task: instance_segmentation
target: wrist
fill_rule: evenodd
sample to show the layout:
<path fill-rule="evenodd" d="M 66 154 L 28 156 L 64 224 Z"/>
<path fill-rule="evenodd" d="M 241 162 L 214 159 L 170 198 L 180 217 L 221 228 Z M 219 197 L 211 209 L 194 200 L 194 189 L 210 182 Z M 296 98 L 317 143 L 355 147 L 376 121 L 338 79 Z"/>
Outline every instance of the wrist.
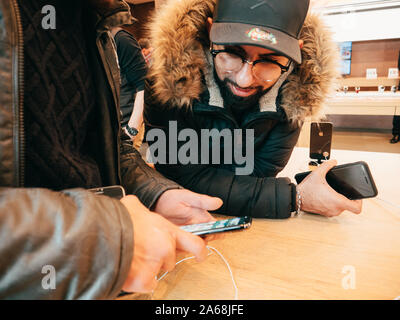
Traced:
<path fill-rule="evenodd" d="M 293 198 L 294 204 L 294 209 L 292 212 L 291 218 L 299 215 L 302 209 L 302 196 L 300 191 L 298 187 L 296 189 L 295 187 L 294 200 Z"/>

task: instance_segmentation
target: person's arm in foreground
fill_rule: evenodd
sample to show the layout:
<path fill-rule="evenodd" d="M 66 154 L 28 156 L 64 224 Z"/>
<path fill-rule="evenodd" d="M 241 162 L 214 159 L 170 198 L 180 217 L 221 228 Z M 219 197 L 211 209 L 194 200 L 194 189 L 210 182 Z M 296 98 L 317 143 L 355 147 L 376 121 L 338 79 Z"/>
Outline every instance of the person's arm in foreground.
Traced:
<path fill-rule="evenodd" d="M 72 189 L 57 193 L 46 189 L 0 188 L 0 299 L 108 299 L 116 297 L 122 287 L 131 264 L 133 249 L 133 236 L 131 219 L 126 209 L 119 201 L 103 196 L 98 196 L 82 189 Z"/>
<path fill-rule="evenodd" d="M 120 201 L 103 196 L 98 196 L 81 189 L 73 189 L 60 192 L 55 192 L 44 189 L 23 189 L 1 188 L 0 193 L 0 299 L 114 299 L 123 288 L 125 291 L 148 292 L 155 288 L 154 278 L 160 270 L 170 270 L 174 267 L 176 250 L 194 252 L 199 262 L 207 256 L 204 240 L 183 231 L 157 214 L 151 213 L 135 196 L 127 196 Z"/>

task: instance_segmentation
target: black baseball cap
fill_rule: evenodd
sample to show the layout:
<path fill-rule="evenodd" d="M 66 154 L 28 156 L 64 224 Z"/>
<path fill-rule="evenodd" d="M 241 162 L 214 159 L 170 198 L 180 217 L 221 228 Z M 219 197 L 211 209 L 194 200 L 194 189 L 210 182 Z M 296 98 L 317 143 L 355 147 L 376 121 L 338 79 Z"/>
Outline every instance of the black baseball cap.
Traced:
<path fill-rule="evenodd" d="M 301 30 L 308 12 L 310 0 L 218 0 L 214 13 L 213 22 L 210 34 L 210 40 L 214 43 L 222 45 L 227 45 L 231 44 L 240 45 L 252 45 L 266 48 L 277 52 L 301 64 L 301 53 L 298 41 Z"/>

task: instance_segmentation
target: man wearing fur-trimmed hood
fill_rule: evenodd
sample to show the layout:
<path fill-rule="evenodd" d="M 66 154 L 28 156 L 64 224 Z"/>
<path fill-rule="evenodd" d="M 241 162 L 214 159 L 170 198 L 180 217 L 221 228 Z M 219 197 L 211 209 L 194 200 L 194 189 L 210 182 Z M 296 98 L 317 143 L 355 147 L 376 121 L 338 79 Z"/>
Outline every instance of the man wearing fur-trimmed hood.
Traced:
<path fill-rule="evenodd" d="M 285 167 L 297 142 L 305 117 L 319 118 L 324 100 L 331 91 L 337 74 L 336 60 L 337 54 L 335 45 L 330 39 L 330 34 L 317 16 L 308 15 L 309 0 L 205 0 L 183 0 L 178 2 L 169 2 L 158 11 L 150 27 L 151 42 L 155 49 L 145 93 L 145 115 L 148 141 L 152 152 L 152 129 L 162 130 L 168 137 L 169 144 L 164 150 L 168 155 L 168 161 L 156 163 L 157 170 L 189 189 L 221 198 L 224 202 L 218 213 L 239 216 L 245 215 L 262 218 L 288 218 L 302 210 L 330 216 L 338 215 L 346 209 L 358 214 L 361 210 L 361 201 L 352 201 L 337 193 L 326 184 L 325 175 L 337 162 L 333 160 L 327 161 L 296 187 L 288 178 L 276 178 L 277 174 Z M 174 138 L 169 130 L 171 121 L 176 124 L 178 130 L 193 129 L 199 138 L 204 129 L 253 132 L 253 171 L 247 175 L 238 175 L 237 170 L 242 164 L 222 160 L 219 164 L 199 158 L 187 164 L 171 161 L 171 142 Z M 227 146 L 236 148 L 225 141 L 218 151 L 226 157 Z M 197 146 L 198 154 L 210 153 L 216 145 L 211 145 L 209 150 Z M 241 151 L 248 146 L 249 140 L 243 138 L 239 143 Z M 181 146 L 185 145 L 180 138 L 176 142 Z"/>

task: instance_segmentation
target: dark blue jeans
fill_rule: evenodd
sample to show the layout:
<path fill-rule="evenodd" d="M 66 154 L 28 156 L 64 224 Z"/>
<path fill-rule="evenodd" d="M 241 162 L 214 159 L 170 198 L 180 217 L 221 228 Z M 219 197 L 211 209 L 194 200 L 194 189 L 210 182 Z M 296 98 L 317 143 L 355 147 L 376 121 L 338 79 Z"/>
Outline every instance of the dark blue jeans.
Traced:
<path fill-rule="evenodd" d="M 400 135 L 400 116 L 394 116 L 393 119 L 393 125 L 392 134 L 395 135 Z"/>

